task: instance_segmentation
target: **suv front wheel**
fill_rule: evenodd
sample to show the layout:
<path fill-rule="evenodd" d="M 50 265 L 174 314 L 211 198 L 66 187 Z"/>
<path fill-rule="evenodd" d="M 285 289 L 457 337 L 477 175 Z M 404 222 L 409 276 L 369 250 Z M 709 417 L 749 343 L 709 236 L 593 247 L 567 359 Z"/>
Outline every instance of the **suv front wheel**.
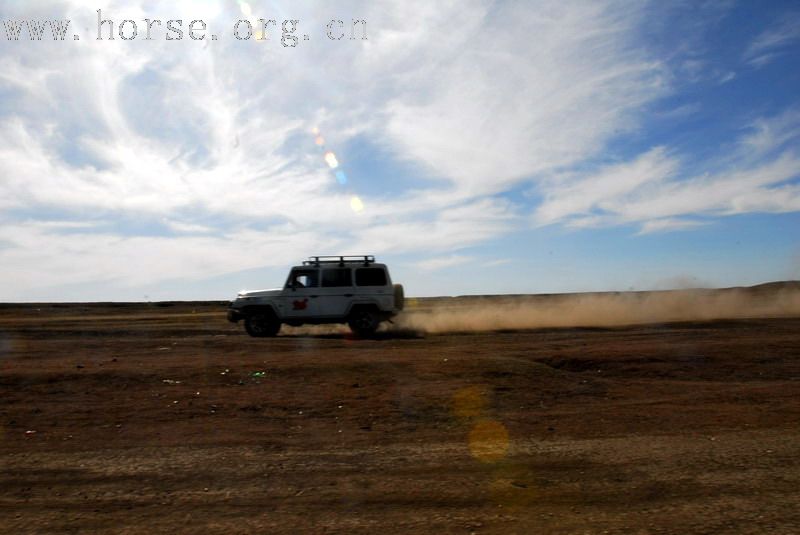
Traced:
<path fill-rule="evenodd" d="M 271 337 L 276 336 L 281 326 L 281 324 L 273 314 L 259 313 L 246 316 L 244 324 L 246 332 L 253 337 Z"/>
<path fill-rule="evenodd" d="M 350 315 L 348 319 L 348 324 L 354 334 L 361 337 L 365 337 L 373 335 L 377 329 L 380 321 L 377 314 L 374 310 L 367 308 L 356 308 Z"/>

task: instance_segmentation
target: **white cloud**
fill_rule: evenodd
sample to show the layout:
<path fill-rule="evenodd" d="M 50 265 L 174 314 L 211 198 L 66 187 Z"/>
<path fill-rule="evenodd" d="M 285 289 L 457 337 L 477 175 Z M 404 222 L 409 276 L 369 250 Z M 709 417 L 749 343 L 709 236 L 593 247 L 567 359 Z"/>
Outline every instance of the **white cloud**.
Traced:
<path fill-rule="evenodd" d="M 498 200 L 485 199 L 467 204 L 439 210 L 434 218 L 427 220 L 408 221 L 404 219 L 384 222 L 378 220 L 354 233 L 360 238 L 355 249 L 374 251 L 378 253 L 389 252 L 393 253 L 438 251 L 437 252 L 451 251 L 478 244 L 505 233 L 514 228 L 520 221 L 508 203 Z"/>
<path fill-rule="evenodd" d="M 432 258 L 421 261 L 416 264 L 419 269 L 430 271 L 434 271 L 467 263 L 473 260 L 472 257 L 460 255 L 451 255 L 449 256 Z"/>
<path fill-rule="evenodd" d="M 418 50 L 421 65 L 436 65 L 436 71 L 414 80 L 420 91 L 400 95 L 390 103 L 388 131 L 404 154 L 426 163 L 435 172 L 453 181 L 457 189 L 471 193 L 500 191 L 523 178 L 583 160 L 598 152 L 608 139 L 634 124 L 633 111 L 665 92 L 661 65 L 647 59 L 631 45 L 630 33 L 639 13 L 628 4 L 588 2 L 543 2 L 535 6 L 512 2 L 498 5 L 492 18 L 479 25 L 473 21 L 463 24 L 469 27 L 474 39 L 461 41 L 448 40 L 440 47 Z M 482 3 L 458 8 L 462 12 L 483 14 Z"/>
<path fill-rule="evenodd" d="M 563 178 L 543 187 L 544 199 L 532 215 L 536 224 L 543 225 L 561 222 L 571 227 L 582 228 L 640 222 L 642 234 L 697 226 L 698 222 L 681 218 L 687 215 L 730 215 L 753 212 L 786 212 L 800 210 L 800 185 L 791 181 L 800 178 L 800 159 L 790 143 L 800 135 L 800 115 L 794 109 L 775 117 L 759 119 L 740 141 L 732 153 L 706 163 L 715 171 L 696 176 L 686 169 L 678 156 L 670 155 L 661 147 L 652 149 L 631 161 L 606 167 L 589 176 Z"/>
<path fill-rule="evenodd" d="M 499 259 L 487 261 L 482 264 L 485 267 L 494 267 L 503 265 L 507 265 L 513 261 L 510 259 L 504 258 L 506 259 Z"/>
<path fill-rule="evenodd" d="M 646 184 L 662 181 L 674 173 L 677 163 L 674 158 L 670 158 L 662 147 L 657 147 L 640 156 L 634 161 L 610 166 L 591 176 L 567 181 L 562 180 L 550 187 L 545 187 L 546 193 L 544 199 L 535 212 L 535 219 L 540 224 L 548 224 L 568 218 L 586 215 L 596 210 L 611 212 L 617 199 L 639 189 Z"/>
<path fill-rule="evenodd" d="M 780 22 L 760 33 L 746 49 L 743 56 L 745 61 L 757 68 L 763 67 L 775 59 L 785 51 L 786 47 L 800 38 L 800 13 L 791 13 L 783 16 Z"/>
<path fill-rule="evenodd" d="M 0 240 L 11 246 L 0 248 L 0 263 L 3 267 L 3 275 L 15 284 L 4 289 L 6 299 L 26 299 L 26 291 L 58 284 L 72 284 L 109 281 L 123 287 L 151 284 L 154 280 L 167 279 L 198 280 L 227 273 L 265 266 L 286 266 L 306 256 L 309 250 L 320 250 L 336 242 L 316 236 L 307 231 L 296 232 L 278 228 L 263 232 L 241 230 L 222 236 L 142 236 L 124 237 L 104 232 L 71 232 L 58 234 L 57 238 L 40 227 L 22 224 L 3 226 L 0 230 Z"/>
<path fill-rule="evenodd" d="M 750 159 L 762 158 L 777 150 L 783 149 L 791 142 L 797 140 L 800 135 L 800 108 L 791 108 L 776 116 L 769 118 L 760 118 L 752 123 L 749 133 L 742 137 L 739 151 L 742 157 Z"/>
<path fill-rule="evenodd" d="M 213 233 L 214 229 L 206 225 L 202 225 L 170 220 L 165 218 L 164 222 L 167 227 L 176 233 L 199 234 L 204 234 Z"/>
<path fill-rule="evenodd" d="M 639 233 L 640 234 L 647 234 L 661 232 L 680 230 L 686 230 L 691 229 L 708 224 L 708 222 L 704 221 L 691 220 L 672 218 L 665 218 L 663 219 L 656 219 L 644 222 Z"/>
<path fill-rule="evenodd" d="M 732 71 L 729 71 L 719 76 L 718 83 L 721 85 L 731 81 L 736 78 L 736 72 Z"/>
<path fill-rule="evenodd" d="M 687 214 L 730 215 L 757 211 L 768 212 L 783 212 L 797 210 L 800 205 L 800 187 L 780 184 L 797 177 L 800 173 L 800 160 L 792 155 L 786 155 L 776 161 L 741 169 L 734 169 L 712 175 L 675 180 L 658 188 L 641 192 L 629 199 L 619 199 L 616 204 L 617 211 L 628 221 L 637 221 Z"/>
<path fill-rule="evenodd" d="M 701 105 L 697 102 L 683 105 L 655 114 L 660 118 L 669 119 L 676 119 L 681 120 L 696 114 L 702 110 Z"/>

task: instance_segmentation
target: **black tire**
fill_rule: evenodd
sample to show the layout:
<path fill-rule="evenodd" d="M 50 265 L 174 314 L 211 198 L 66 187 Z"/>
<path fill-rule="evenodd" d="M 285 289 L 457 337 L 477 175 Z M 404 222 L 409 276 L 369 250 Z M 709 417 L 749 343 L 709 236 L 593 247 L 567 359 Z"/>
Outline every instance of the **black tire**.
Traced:
<path fill-rule="evenodd" d="M 348 319 L 348 324 L 353 333 L 360 337 L 368 337 L 373 335 L 379 326 L 380 320 L 376 312 L 369 308 L 365 308 L 361 307 L 352 311 Z"/>
<path fill-rule="evenodd" d="M 395 308 L 399 310 L 403 310 L 405 302 L 404 295 L 404 287 L 400 284 L 394 284 L 393 291 L 394 289 L 394 304 Z"/>
<path fill-rule="evenodd" d="M 267 313 L 259 313 L 250 315 L 245 318 L 244 324 L 246 332 L 253 337 L 275 337 L 280 330 L 281 324 L 273 314 Z"/>

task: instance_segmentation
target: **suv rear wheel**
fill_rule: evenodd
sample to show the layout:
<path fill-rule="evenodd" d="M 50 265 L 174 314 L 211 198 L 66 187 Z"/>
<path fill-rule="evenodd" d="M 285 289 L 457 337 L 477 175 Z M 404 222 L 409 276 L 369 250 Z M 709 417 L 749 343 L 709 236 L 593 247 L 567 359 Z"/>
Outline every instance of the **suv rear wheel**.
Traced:
<path fill-rule="evenodd" d="M 350 315 L 348 319 L 348 324 L 351 330 L 358 336 L 365 337 L 373 335 L 377 329 L 380 321 L 376 312 L 369 308 L 356 308 Z"/>
<path fill-rule="evenodd" d="M 244 323 L 245 329 L 248 334 L 253 337 L 272 337 L 276 335 L 280 329 L 281 325 L 280 321 L 273 314 L 265 313 L 258 313 L 247 316 Z"/>

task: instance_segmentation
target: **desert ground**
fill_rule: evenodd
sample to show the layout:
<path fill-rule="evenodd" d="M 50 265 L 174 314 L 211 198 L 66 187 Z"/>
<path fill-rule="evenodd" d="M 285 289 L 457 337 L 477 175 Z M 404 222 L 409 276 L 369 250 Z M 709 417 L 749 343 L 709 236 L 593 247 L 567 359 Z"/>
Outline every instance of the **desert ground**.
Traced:
<path fill-rule="evenodd" d="M 706 293 L 703 307 L 694 294 L 672 294 L 657 314 L 650 296 L 573 297 L 437 299 L 410 300 L 406 316 L 371 340 L 356 340 L 339 327 L 286 328 L 274 339 L 253 339 L 225 319 L 225 302 L 110 304 L 28 304 L 0 306 L 0 526 L 2 533 L 637 533 L 800 533 L 800 312 L 785 286 L 746 290 L 757 302 L 739 302 L 741 294 Z M 783 300 L 769 308 L 779 291 Z"/>

